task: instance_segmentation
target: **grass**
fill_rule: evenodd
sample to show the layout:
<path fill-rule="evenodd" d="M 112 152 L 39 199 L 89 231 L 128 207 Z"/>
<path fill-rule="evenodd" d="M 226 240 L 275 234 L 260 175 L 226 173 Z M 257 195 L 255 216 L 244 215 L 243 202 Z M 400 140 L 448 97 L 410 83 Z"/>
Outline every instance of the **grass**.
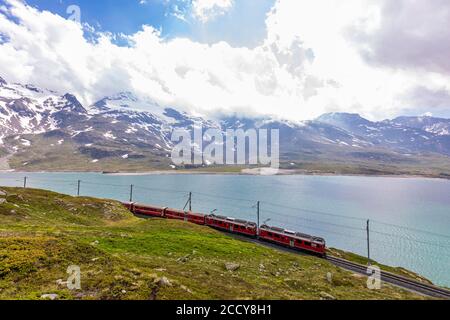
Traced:
<path fill-rule="evenodd" d="M 156 219 L 144 220 L 134 217 L 119 203 L 115 201 L 72 197 L 41 190 L 9 188 L 0 188 L 7 193 L 6 202 L 0 205 L 0 299 L 40 299 L 43 294 L 57 294 L 59 299 L 254 299 L 320 299 L 330 294 L 337 299 L 424 299 L 422 297 L 395 287 L 384 284 L 381 290 L 368 290 L 364 277 L 342 270 L 319 258 L 294 254 L 280 251 L 250 242 L 240 240 L 208 228 L 177 221 Z M 60 283 L 68 278 L 67 269 L 70 265 L 79 265 L 81 270 L 81 290 L 70 290 Z M 226 263 L 239 263 L 239 269 L 227 272 Z M 329 280 L 328 273 L 333 276 Z"/>
<path fill-rule="evenodd" d="M 396 274 L 427 284 L 433 284 L 431 281 L 423 277 L 418 274 L 401 267 L 393 267 L 381 264 L 375 261 L 371 261 L 371 264 L 374 264 L 380 267 L 384 271 Z M 333 248 L 331 248 L 327 251 L 330 255 L 344 259 L 350 261 L 363 265 L 368 265 L 368 259 L 359 255 L 352 253 Z"/>

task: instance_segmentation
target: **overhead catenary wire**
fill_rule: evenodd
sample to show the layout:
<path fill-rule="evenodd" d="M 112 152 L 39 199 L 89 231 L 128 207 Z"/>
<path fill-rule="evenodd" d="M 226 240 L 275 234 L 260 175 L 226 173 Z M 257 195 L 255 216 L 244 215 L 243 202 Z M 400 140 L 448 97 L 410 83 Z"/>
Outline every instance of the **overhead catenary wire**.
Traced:
<path fill-rule="evenodd" d="M 450 246 L 443 245 L 438 243 L 430 242 L 417 239 L 413 239 L 400 235 L 391 233 L 381 232 L 373 230 L 371 232 L 375 234 L 379 234 L 380 235 L 394 237 L 402 239 L 408 241 L 416 243 L 419 243 L 427 245 L 431 245 L 447 249 L 450 249 Z"/>
<path fill-rule="evenodd" d="M 322 224 L 349 229 L 361 231 L 363 231 L 366 229 L 356 227 L 339 224 L 323 221 L 313 219 L 305 218 L 300 216 L 296 216 L 288 215 L 265 209 L 263 209 L 262 212 L 268 212 L 276 215 L 283 216 L 295 219 L 300 219 L 300 220 L 312 222 Z"/>
<path fill-rule="evenodd" d="M 378 224 L 398 228 L 415 232 L 422 233 L 435 236 L 438 237 L 446 238 L 450 239 L 450 235 L 445 235 L 433 232 L 427 230 L 423 230 L 406 226 L 402 226 L 394 224 L 383 222 L 375 220 L 370 220 Z"/>
<path fill-rule="evenodd" d="M 265 204 L 274 207 L 286 209 L 291 210 L 307 212 L 314 214 L 330 216 L 348 219 L 352 220 L 365 221 L 367 220 L 362 218 L 356 217 L 348 216 L 336 214 L 331 213 L 322 211 L 309 209 L 296 207 L 292 207 L 280 204 L 271 203 L 271 202 L 262 201 L 262 204 Z"/>

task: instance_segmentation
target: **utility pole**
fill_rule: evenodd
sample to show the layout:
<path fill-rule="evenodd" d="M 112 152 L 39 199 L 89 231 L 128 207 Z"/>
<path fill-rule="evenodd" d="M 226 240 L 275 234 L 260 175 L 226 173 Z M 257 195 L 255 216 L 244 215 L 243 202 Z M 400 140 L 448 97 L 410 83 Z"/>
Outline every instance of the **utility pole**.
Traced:
<path fill-rule="evenodd" d="M 366 227 L 367 233 L 367 249 L 368 263 L 369 267 L 371 265 L 370 252 L 370 220 L 367 220 L 367 229 Z"/>
<path fill-rule="evenodd" d="M 260 201 L 258 201 L 256 206 L 257 208 L 257 235 L 259 238 L 260 228 Z"/>
<path fill-rule="evenodd" d="M 192 192 L 190 192 L 189 195 L 189 201 L 188 199 L 189 203 L 189 212 L 192 212 Z"/>
<path fill-rule="evenodd" d="M 133 202 L 133 188 L 134 188 L 133 184 L 131 185 L 130 186 L 130 202 L 129 200 L 130 203 Z"/>
<path fill-rule="evenodd" d="M 80 192 L 81 180 L 78 180 L 77 183 L 77 196 L 80 196 Z"/>
<path fill-rule="evenodd" d="M 24 177 L 23 186 L 23 188 L 26 188 L 27 184 L 27 177 Z"/>

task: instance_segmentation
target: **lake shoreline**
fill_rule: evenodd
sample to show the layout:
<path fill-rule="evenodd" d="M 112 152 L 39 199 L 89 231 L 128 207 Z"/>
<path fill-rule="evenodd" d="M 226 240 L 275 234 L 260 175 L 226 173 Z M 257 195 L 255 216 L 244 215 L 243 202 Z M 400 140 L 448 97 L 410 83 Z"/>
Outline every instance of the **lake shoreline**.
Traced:
<path fill-rule="evenodd" d="M 204 170 L 157 170 L 133 172 L 113 172 L 91 171 L 76 171 L 72 170 L 64 171 L 16 171 L 12 169 L 8 170 L 0 170 L 0 174 L 5 174 L 9 173 L 18 174 L 39 174 L 52 173 L 56 174 L 73 173 L 91 173 L 102 174 L 106 176 L 153 176 L 176 175 L 199 175 L 222 176 L 310 176 L 333 177 L 356 177 L 391 178 L 414 179 L 450 180 L 450 177 L 427 174 L 371 174 L 349 173 L 314 172 L 312 171 L 302 170 L 280 169 L 278 173 L 274 174 L 262 173 L 258 171 L 260 169 L 245 169 L 240 172 L 212 171 Z"/>

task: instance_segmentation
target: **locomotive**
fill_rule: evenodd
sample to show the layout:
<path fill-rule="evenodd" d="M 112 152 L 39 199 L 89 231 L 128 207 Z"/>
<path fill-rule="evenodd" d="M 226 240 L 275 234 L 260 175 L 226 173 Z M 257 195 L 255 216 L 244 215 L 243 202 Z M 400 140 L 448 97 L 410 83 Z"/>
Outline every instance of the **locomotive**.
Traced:
<path fill-rule="evenodd" d="M 281 246 L 325 257 L 326 255 L 326 241 L 322 238 L 271 226 L 263 225 L 259 229 L 256 223 L 244 220 L 212 214 L 207 215 L 200 213 L 190 212 L 164 207 L 158 207 L 136 203 L 123 203 L 127 209 L 137 216 L 181 220 L 195 224 L 207 226 L 219 230 L 272 243 Z"/>

